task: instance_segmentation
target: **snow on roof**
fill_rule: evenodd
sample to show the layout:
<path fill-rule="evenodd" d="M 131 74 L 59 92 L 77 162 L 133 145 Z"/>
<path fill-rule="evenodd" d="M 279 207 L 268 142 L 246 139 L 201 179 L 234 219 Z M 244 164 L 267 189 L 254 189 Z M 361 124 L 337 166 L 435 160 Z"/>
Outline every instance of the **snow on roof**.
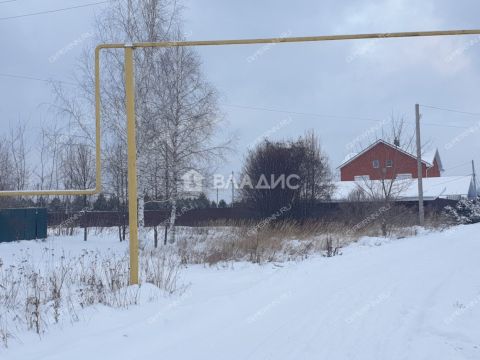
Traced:
<path fill-rule="evenodd" d="M 434 150 L 430 150 L 422 154 L 422 159 L 427 162 L 431 164 L 433 164 L 434 160 L 436 156 L 437 151 L 436 149 Z"/>
<path fill-rule="evenodd" d="M 426 162 L 430 164 L 431 164 L 432 167 L 436 159 L 440 170 L 443 171 L 443 167 L 438 150 L 436 147 L 435 149 L 427 151 L 422 155 L 422 159 Z"/>
<path fill-rule="evenodd" d="M 472 176 L 451 176 L 447 177 L 423 178 L 424 199 L 431 200 L 441 198 L 470 197 L 472 189 Z M 382 184 L 380 180 L 369 180 L 365 181 L 342 181 L 334 183 L 335 189 L 332 195 L 332 200 L 347 200 L 352 191 L 357 190 L 363 190 L 367 195 L 372 193 L 372 189 L 380 189 Z M 408 179 L 404 180 L 396 180 L 394 185 L 398 187 L 398 200 L 413 200 L 418 199 L 418 188 L 417 179 Z"/>

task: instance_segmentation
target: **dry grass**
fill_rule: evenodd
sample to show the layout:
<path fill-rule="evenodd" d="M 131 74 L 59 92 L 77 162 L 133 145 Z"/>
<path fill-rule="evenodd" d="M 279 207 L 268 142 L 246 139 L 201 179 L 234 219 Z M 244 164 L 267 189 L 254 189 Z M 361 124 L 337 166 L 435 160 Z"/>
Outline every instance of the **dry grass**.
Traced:
<path fill-rule="evenodd" d="M 342 254 L 340 249 L 364 236 L 375 237 L 381 237 L 385 235 L 391 238 L 399 238 L 416 235 L 418 230 L 416 226 L 416 215 L 408 211 L 390 211 L 384 218 L 376 218 L 356 228 L 356 222 L 352 220 L 351 223 L 311 220 L 301 222 L 297 221 L 282 221 L 265 224 L 261 222 L 251 222 L 223 223 L 219 222 L 211 223 L 204 227 L 179 227 L 177 243 L 173 247 L 181 260 L 182 264 L 205 264 L 212 265 L 225 262 L 246 261 L 260 264 L 270 262 L 296 261 L 305 259 L 312 255 L 317 254 L 328 257 Z M 432 219 L 428 219 L 429 228 L 438 228 L 438 224 Z"/>
<path fill-rule="evenodd" d="M 177 252 L 182 264 L 205 264 L 212 265 L 224 262 L 243 261 L 258 263 L 291 261 L 302 260 L 313 254 L 322 254 L 326 256 L 337 255 L 340 247 L 352 241 L 350 237 L 341 235 L 339 224 L 321 224 L 317 222 L 312 222 L 301 224 L 294 222 L 283 222 L 261 227 L 252 222 L 229 227 L 227 226 L 191 228 L 183 228 L 179 233 L 178 240 L 174 247 Z"/>
<path fill-rule="evenodd" d="M 41 261 L 35 261 L 26 253 L 12 265 L 6 267 L 0 262 L 0 345 L 8 346 L 16 331 L 30 330 L 40 335 L 44 333 L 50 325 L 65 321 L 75 322 L 79 319 L 78 312 L 83 308 L 98 304 L 118 308 L 125 308 L 138 303 L 141 287 L 129 285 L 129 267 L 128 257 L 101 253 L 94 251 L 85 251 L 79 256 L 68 258 L 63 254 L 58 254 L 52 249 L 45 249 Z M 167 293 L 176 291 L 178 284 L 180 261 L 176 254 L 166 249 L 156 251 L 140 252 L 141 270 L 140 276 L 142 283 L 151 283 Z"/>

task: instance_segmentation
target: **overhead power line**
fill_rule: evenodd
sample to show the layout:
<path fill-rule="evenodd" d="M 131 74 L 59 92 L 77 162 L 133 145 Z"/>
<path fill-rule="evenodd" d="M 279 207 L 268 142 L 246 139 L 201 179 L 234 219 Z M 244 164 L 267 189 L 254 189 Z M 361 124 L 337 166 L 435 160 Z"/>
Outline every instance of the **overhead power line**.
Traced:
<path fill-rule="evenodd" d="M 259 111 L 271 112 L 307 116 L 311 116 L 328 118 L 347 119 L 373 122 L 383 122 L 382 120 L 371 118 L 339 115 L 314 113 L 306 112 L 301 112 L 285 110 L 251 106 L 222 103 L 223 106 Z M 0 77 L 5 77 L 36 81 L 48 83 L 56 82 L 77 87 L 77 84 L 71 82 L 53 79 L 48 79 L 16 74 L 0 73 Z M 422 124 L 429 126 L 446 127 L 463 129 L 467 129 L 467 126 L 463 126 L 426 122 Z M 440 108 L 426 105 L 422 105 L 420 106 L 431 108 L 448 111 L 462 113 L 474 116 L 480 116 L 480 114 L 473 113 Z"/>
<path fill-rule="evenodd" d="M 52 79 L 46 79 L 28 76 L 4 73 L 0 73 L 0 76 L 3 77 L 15 78 L 20 79 L 36 81 L 49 83 L 56 82 L 71 85 L 76 86 L 76 84 L 71 82 L 64 81 Z"/>
<path fill-rule="evenodd" d="M 223 103 L 224 106 L 246 109 L 252 110 L 272 112 L 283 113 L 288 114 L 308 116 L 312 116 L 329 118 L 346 119 L 365 121 L 384 122 L 378 119 L 361 117 L 348 116 L 325 114 L 312 113 L 304 112 L 299 112 L 284 110 L 266 108 L 240 105 L 227 104 Z M 466 126 L 453 125 L 436 123 L 427 122 L 421 123 L 429 126 L 446 127 L 464 129 L 469 128 Z"/>
<path fill-rule="evenodd" d="M 426 108 L 434 109 L 444 111 L 462 114 L 472 116 L 480 117 L 480 113 L 476 113 L 464 111 L 457 110 L 439 107 L 435 106 L 427 105 L 420 105 L 421 107 Z"/>
<path fill-rule="evenodd" d="M 377 122 L 382 122 L 382 120 L 372 118 L 368 118 L 349 116 L 337 115 L 327 114 L 323 114 L 304 112 L 300 112 L 284 110 L 259 107 L 250 106 L 238 105 L 223 103 L 224 106 L 232 107 L 251 110 L 271 112 L 289 114 L 295 115 L 310 116 L 323 117 L 327 118 L 350 119 L 362 121 Z"/>
<path fill-rule="evenodd" d="M 0 21 L 27 17 L 54 13 L 61 12 L 71 10 L 88 7 L 104 4 L 111 2 L 111 0 L 107 0 L 109 1 L 104 1 L 92 3 L 85 4 L 74 6 L 49 10 L 32 13 L 3 17 L 0 18 Z M 9 0 L 12 1 L 14 0 Z"/>
<path fill-rule="evenodd" d="M 461 126 L 445 124 L 435 123 L 428 123 L 424 122 L 421 124 L 429 126 L 445 127 L 456 128 L 463 129 L 467 129 L 470 127 L 466 126 Z"/>
<path fill-rule="evenodd" d="M 461 175 L 451 176 L 455 179 L 450 179 L 446 181 L 440 182 L 434 185 L 441 185 L 457 181 L 462 178 L 474 175 L 471 173 L 463 175 Z"/>
<path fill-rule="evenodd" d="M 444 170 L 447 171 L 448 171 L 462 167 L 466 167 L 464 166 L 472 164 L 471 163 L 471 161 L 467 161 L 467 162 L 462 163 L 452 166 L 449 167 Z"/>

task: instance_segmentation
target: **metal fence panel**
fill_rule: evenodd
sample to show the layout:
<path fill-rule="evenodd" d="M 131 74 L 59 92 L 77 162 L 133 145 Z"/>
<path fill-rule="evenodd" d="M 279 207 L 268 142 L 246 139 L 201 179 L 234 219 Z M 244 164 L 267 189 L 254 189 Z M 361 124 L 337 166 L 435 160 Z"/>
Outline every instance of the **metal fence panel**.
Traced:
<path fill-rule="evenodd" d="M 47 210 L 43 208 L 26 208 L 24 209 L 0 209 L 0 242 L 8 242 L 22 240 L 43 239 L 47 237 Z"/>

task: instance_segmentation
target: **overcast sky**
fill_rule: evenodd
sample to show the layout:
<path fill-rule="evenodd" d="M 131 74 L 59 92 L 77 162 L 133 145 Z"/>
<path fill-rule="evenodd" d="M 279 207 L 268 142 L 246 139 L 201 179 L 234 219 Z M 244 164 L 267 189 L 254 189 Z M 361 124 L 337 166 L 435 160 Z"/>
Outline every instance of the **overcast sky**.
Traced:
<path fill-rule="evenodd" d="M 413 127 L 415 103 L 480 114 L 480 36 L 410 39 L 388 39 L 319 43 L 287 44 L 205 48 L 198 49 L 203 61 L 205 75 L 219 90 L 229 131 L 237 131 L 239 139 L 237 150 L 219 170 L 226 174 L 233 170 L 238 171 L 247 147 L 266 135 L 273 139 L 295 138 L 308 129 L 315 129 L 330 160 L 332 168 L 336 168 L 350 151 L 350 144 L 393 114 L 404 117 Z M 331 0 L 263 1 L 187 0 L 185 4 L 185 32 L 189 39 L 207 39 L 300 36 L 355 33 L 479 28 L 478 18 L 480 3 L 474 0 L 439 0 L 337 1 Z M 32 134 L 42 121 L 51 121 L 44 105 L 53 101 L 48 84 L 38 81 L 2 76 L 6 74 L 68 81 L 75 69 L 75 63 L 83 41 L 88 41 L 94 15 L 105 5 L 100 5 L 44 15 L 3 20 L 1 18 L 90 3 L 95 0 L 20 0 L 7 2 L 0 1 L 0 131 L 5 131 L 8 123 L 19 119 L 28 120 Z M 465 175 L 471 173 L 469 161 L 475 159 L 480 169 L 480 117 L 422 107 L 424 138 L 431 139 L 440 152 L 447 175 Z M 73 42 L 81 43 L 62 54 L 57 53 Z"/>

